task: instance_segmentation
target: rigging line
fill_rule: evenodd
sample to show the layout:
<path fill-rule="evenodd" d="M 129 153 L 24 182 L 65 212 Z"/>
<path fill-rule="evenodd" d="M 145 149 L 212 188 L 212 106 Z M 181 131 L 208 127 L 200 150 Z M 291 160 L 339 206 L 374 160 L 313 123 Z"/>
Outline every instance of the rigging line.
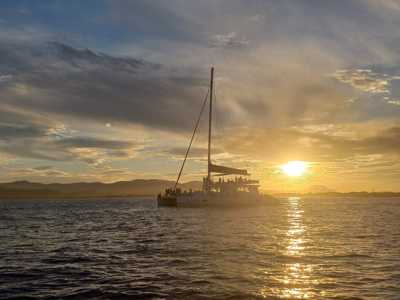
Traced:
<path fill-rule="evenodd" d="M 217 102 L 216 87 L 215 83 L 214 82 L 214 87 L 213 92 L 214 96 L 213 103 L 214 101 L 213 105 L 215 108 L 214 119 L 213 117 L 214 122 L 214 126 L 215 138 L 217 138 L 218 132 L 218 127 L 219 123 L 218 116 Z"/>
<path fill-rule="evenodd" d="M 208 99 L 208 97 L 210 90 L 208 89 L 199 114 L 198 119 L 197 119 L 193 133 L 191 137 L 189 145 L 186 152 L 185 157 L 182 163 L 174 188 L 175 191 L 176 189 L 178 184 L 186 161 L 192 144 L 201 119 L 201 117 Z"/>

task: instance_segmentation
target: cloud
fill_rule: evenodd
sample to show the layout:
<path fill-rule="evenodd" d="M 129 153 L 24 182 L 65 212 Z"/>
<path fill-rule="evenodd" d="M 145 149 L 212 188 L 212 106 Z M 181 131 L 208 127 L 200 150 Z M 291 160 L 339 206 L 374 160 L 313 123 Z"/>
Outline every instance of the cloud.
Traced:
<path fill-rule="evenodd" d="M 359 90 L 370 93 L 374 94 L 381 93 L 390 93 L 390 85 L 391 81 L 397 77 L 390 77 L 389 75 L 376 73 L 369 69 L 358 69 L 356 70 L 340 70 L 334 73 L 333 77 L 342 82 L 346 83 Z"/>
<path fill-rule="evenodd" d="M 220 149 L 213 146 L 211 151 L 213 160 L 218 163 L 224 164 L 224 163 L 228 164 L 232 164 L 233 161 L 235 161 L 235 164 L 241 164 L 242 160 L 242 157 L 238 155 L 234 155 L 228 152 L 223 151 Z M 196 165 L 203 164 L 207 161 L 208 149 L 205 147 L 191 147 L 190 151 L 188 155 L 188 160 L 190 160 L 192 164 Z M 182 161 L 185 156 L 187 149 L 186 147 L 173 147 L 160 152 L 158 155 L 165 158 L 179 161 Z M 193 173 L 193 169 L 191 172 Z"/>
<path fill-rule="evenodd" d="M 219 34 L 215 35 L 210 38 L 210 46 L 213 47 L 219 47 L 235 49 L 240 48 L 246 47 L 249 43 L 249 41 L 244 38 L 238 37 L 236 33 L 234 32 L 230 32 L 232 33 L 224 34 Z"/>
<path fill-rule="evenodd" d="M 225 149 L 229 149 L 230 153 L 235 153 L 255 158 L 264 159 L 267 155 L 269 161 L 282 162 L 289 160 L 305 160 L 312 161 L 333 162 L 339 160 L 354 158 L 358 156 L 373 155 L 394 156 L 400 159 L 400 127 L 396 126 L 384 127 L 377 130 L 377 124 L 374 123 L 369 126 L 374 129 L 360 136 L 357 129 L 362 125 L 350 125 L 341 129 L 337 126 L 321 131 L 309 130 L 305 128 L 294 128 L 286 129 L 270 128 L 267 130 L 243 130 L 236 129 L 236 134 L 225 133 L 224 139 L 218 141 Z M 368 128 L 365 124 L 364 129 Z"/>
<path fill-rule="evenodd" d="M 51 127 L 48 127 L 46 131 L 46 135 L 54 137 L 59 139 L 71 137 L 76 133 L 74 130 L 72 130 L 65 125 L 66 124 L 58 123 L 60 124 L 55 124 Z"/>
<path fill-rule="evenodd" d="M 398 106 L 400 106 L 400 101 L 398 100 L 389 100 L 387 103 Z"/>
<path fill-rule="evenodd" d="M 183 147 L 173 147 L 175 148 L 171 148 L 164 151 L 165 154 L 171 155 L 179 159 L 183 158 L 187 150 L 187 148 Z M 208 152 L 208 148 L 196 147 L 192 147 L 190 150 L 190 157 L 204 158 L 207 157 Z M 216 149 L 213 149 L 213 153 L 220 153 L 220 151 Z"/>
<path fill-rule="evenodd" d="M 78 160 L 81 160 L 92 166 L 98 166 L 106 162 L 107 157 L 106 152 L 100 149 L 97 149 L 80 147 L 78 148 L 69 148 L 68 151 L 70 153 Z"/>
<path fill-rule="evenodd" d="M 2 25 L 0 32 L 0 40 L 5 44 L 18 42 L 21 43 L 34 43 L 47 41 L 56 38 L 56 35 L 50 31 L 41 27 L 37 27 L 29 25 L 11 24 L 9 25 L 5 22 L 0 22 Z M 0 52 L 2 54 L 3 54 L 1 50 Z"/>
<path fill-rule="evenodd" d="M 69 138 L 61 139 L 56 142 L 57 145 L 68 148 L 91 148 L 114 149 L 125 149 L 130 148 L 135 145 L 131 142 L 112 140 L 97 139 L 92 137 L 71 137 Z"/>
<path fill-rule="evenodd" d="M 262 179 L 262 186 L 278 189 L 285 189 L 290 185 L 326 184 L 335 189 L 343 191 L 361 190 L 367 186 L 373 186 L 382 190 L 396 189 L 395 182 L 400 175 L 398 170 L 400 155 L 400 141 L 399 126 L 394 123 L 372 123 L 366 124 L 329 125 L 311 128 L 286 128 L 250 129 L 238 128 L 232 132 L 225 132 L 223 139 L 219 139 L 215 142 L 223 149 L 229 150 L 230 155 L 242 155 L 244 163 L 248 160 L 257 160 L 254 164 L 246 163 L 241 165 L 257 177 Z M 278 165 L 293 160 L 303 160 L 312 162 L 312 166 L 308 177 L 303 180 L 295 182 L 288 182 L 286 177 L 276 172 Z M 237 161 L 233 160 L 234 165 L 239 166 Z M 377 180 L 377 176 L 381 177 Z"/>
<path fill-rule="evenodd" d="M 389 164 L 389 157 L 397 157 L 396 132 L 398 115 L 395 74 L 399 74 L 399 13 L 396 2 L 391 0 L 367 1 L 354 0 L 325 2 L 304 0 L 293 1 L 225 0 L 186 1 L 172 0 L 167 2 L 148 0 L 130 1 L 106 0 L 107 10 L 100 6 L 93 12 L 82 7 L 72 27 L 40 22 L 32 5 L 32 24 L 26 17 L 18 27 L 6 24 L 0 30 L 0 140 L 0 151 L 22 158 L 36 159 L 77 163 L 84 162 L 97 171 L 110 162 L 130 158 L 157 157 L 171 164 L 184 153 L 187 140 L 208 85 L 209 65 L 216 65 L 215 138 L 215 158 L 238 164 L 258 160 L 270 167 L 270 162 L 293 159 L 317 160 L 337 166 L 339 160 L 347 165 L 354 161 L 365 166 L 364 158 L 376 155 L 387 155 L 388 159 L 373 163 Z M 200 128 L 200 138 L 193 150 L 194 158 L 200 160 L 204 157 L 204 128 Z M 147 164 L 132 159 L 130 167 L 146 173 Z M 367 123 L 379 120 L 393 121 L 385 126 L 371 126 Z M 124 171 L 113 167 L 107 175 L 124 176 Z M 44 166 L 52 164 L 46 160 L 34 165 Z M 142 142 L 143 131 L 148 133 L 149 139 Z M 87 171 L 86 176 L 93 178 L 98 174 Z M 150 165 L 155 160 L 145 160 Z"/>
<path fill-rule="evenodd" d="M 40 127 L 29 126 L 23 125 L 8 124 L 0 123 L 0 140 L 5 140 L 5 141 L 16 138 L 28 138 L 37 137 L 41 136 L 45 134 L 44 128 Z"/>
<path fill-rule="evenodd" d="M 53 168 L 50 166 L 37 166 L 39 167 L 35 167 L 32 169 L 39 171 L 43 171 L 50 170 Z"/>
<path fill-rule="evenodd" d="M 138 125 L 171 133 L 180 133 L 191 130 L 208 82 L 208 69 L 173 69 L 138 59 L 108 55 L 84 48 L 80 49 L 59 43 L 51 43 L 31 45 L 18 43 L 1 47 L 14 61 L 13 66 L 5 62 L 0 68 L 13 73 L 13 81 L 3 88 L 4 99 L 2 106 L 10 107 L 16 111 L 28 112 L 33 115 L 47 115 L 52 121 L 50 125 L 39 123 L 12 126 L 13 131 L 18 127 L 35 128 L 37 135 L 2 146 L 3 151 L 30 158 L 61 161 L 76 160 L 97 166 L 111 160 L 131 158 L 135 156 L 137 144 L 124 141 L 116 141 L 101 137 L 82 136 L 55 121 L 60 118 L 89 123 L 96 122 L 103 124 L 112 123 L 114 128 L 129 125 Z M 299 51 L 286 46 L 284 51 L 278 47 L 259 48 L 251 51 L 251 56 L 242 59 L 241 64 L 235 64 L 236 55 L 226 57 L 226 67 L 221 66 L 217 73 L 227 77 L 217 77 L 216 119 L 220 128 L 228 128 L 240 124 L 255 128 L 272 124 L 276 126 L 292 125 L 306 122 L 319 123 L 331 118 L 352 116 L 343 106 L 348 96 L 332 80 L 319 76 L 328 70 L 335 69 L 338 63 L 332 54 L 323 52 L 311 45 Z M 313 56 L 313 61 L 309 61 L 302 53 Z M 229 155 L 231 150 L 227 149 L 221 152 Z M 243 68 L 247 72 L 234 72 Z M 192 75 L 197 72 L 202 76 Z"/>
<path fill-rule="evenodd" d="M 38 181 L 42 181 L 44 179 L 50 178 L 53 180 L 58 180 L 67 178 L 71 176 L 68 172 L 56 169 L 52 167 L 43 167 L 39 166 L 39 167 L 28 168 L 28 167 L 23 168 L 19 167 L 15 168 L 16 167 L 7 167 L 7 180 L 9 181 L 13 180 L 17 180 L 32 179 L 33 178 Z M 4 180 L 3 176 L 0 176 L 0 180 Z"/>
<path fill-rule="evenodd" d="M 197 114 L 197 104 L 200 105 L 204 92 L 205 79 L 188 73 L 176 72 L 143 61 L 130 58 L 116 57 L 94 52 L 87 49 L 78 49 L 59 43 L 52 43 L 36 46 L 23 44 L 13 45 L 0 45 L 0 71 L 12 72 L 14 81 L 2 89 L 3 104 L 41 113 L 57 114 L 106 123 L 124 123 L 139 124 L 159 129 L 184 130 L 192 126 L 192 117 Z"/>
<path fill-rule="evenodd" d="M 391 17 L 399 14 L 400 12 L 400 3 L 396 0 L 368 0 L 364 2 L 372 12 L 381 14 L 381 15 L 386 17 L 391 16 Z"/>
<path fill-rule="evenodd" d="M 89 137 L 74 137 L 70 138 L 62 139 L 55 141 L 56 145 L 76 156 L 76 158 L 82 160 L 91 165 L 97 166 L 102 164 L 109 160 L 121 159 L 125 159 L 134 157 L 136 153 L 137 144 L 131 142 L 114 140 L 108 140 Z"/>
<path fill-rule="evenodd" d="M 137 143 L 130 141 L 82 136 L 77 135 L 74 131 L 70 130 L 64 125 L 58 125 L 38 123 L 33 119 L 29 119 L 26 115 L 14 114 L 13 117 L 15 123 L 0 123 L 0 149 L 3 153 L 21 158 L 25 158 L 55 161 L 83 161 L 89 164 L 98 165 L 110 159 L 118 159 L 132 157 L 139 146 Z M 19 120 L 18 124 L 14 124 Z"/>
<path fill-rule="evenodd" d="M 4 61 L 4 71 L 14 71 L 16 82 L 3 91 L 10 99 L 18 99 L 18 104 L 21 108 L 109 124 L 137 124 L 160 130 L 179 131 L 190 130 L 208 82 L 208 73 L 199 63 L 209 64 L 210 60 L 221 61 L 216 74 L 222 74 L 229 79 L 217 86 L 219 93 L 218 115 L 222 124 L 252 122 L 257 126 L 262 122 L 293 123 L 320 118 L 319 123 L 340 116 L 351 118 L 353 113 L 342 103 L 353 95 L 321 76 L 325 73 L 347 64 L 347 46 L 340 51 L 327 42 L 319 27 L 312 26 L 318 21 L 326 22 L 336 38 L 345 38 L 336 27 L 337 25 L 324 20 L 303 17 L 304 10 L 296 9 L 300 6 L 310 7 L 315 14 L 325 14 L 331 17 L 335 12 L 344 10 L 341 5 L 331 4 L 326 8 L 321 5 L 311 5 L 304 1 L 294 5 L 283 3 L 276 5 L 254 1 L 249 3 L 220 1 L 203 4 L 190 3 L 183 5 L 178 1 L 172 1 L 167 5 L 152 1 L 109 1 L 111 18 L 117 24 L 133 24 L 147 35 L 138 48 L 150 39 L 157 39 L 164 45 L 179 40 L 180 44 L 172 44 L 171 55 L 180 49 L 187 49 L 191 57 L 198 59 L 195 66 L 185 67 L 190 63 L 179 54 L 180 66 L 173 69 L 151 63 L 138 58 L 115 56 L 84 48 L 76 48 L 63 43 L 37 44 L 10 44 L 2 50 L 15 62 L 12 67 Z M 276 12 L 307 29 L 301 41 L 296 38 L 296 30 L 291 23 L 281 27 L 282 20 L 276 17 Z M 246 46 L 246 55 L 210 49 L 210 36 L 219 48 Z M 142 17 L 148 15 L 159 16 L 163 23 L 148 25 L 151 19 Z M 384 90 L 384 83 L 375 82 L 375 91 Z M 263 16 L 264 22 L 253 22 L 254 16 Z M 192 46 L 200 49 L 200 55 L 193 55 Z M 209 14 L 214 11 L 223 13 L 219 18 Z M 276 21 L 278 25 L 270 28 L 264 28 Z M 371 83 L 368 90 L 374 90 Z M 345 6 L 354 7 L 354 3 Z"/>
<path fill-rule="evenodd" d="M 12 79 L 12 75 L 0 75 L 0 83 L 6 82 Z"/>
<path fill-rule="evenodd" d="M 381 131 L 377 136 L 369 137 L 359 141 L 355 141 L 353 149 L 369 154 L 380 154 L 391 153 L 400 154 L 400 127 L 393 127 Z"/>
<path fill-rule="evenodd" d="M 180 1 L 175 1 L 163 2 L 151 0 L 137 0 L 133 1 L 117 0 L 108 0 L 109 8 L 109 14 L 105 18 L 109 20 L 114 24 L 135 29 L 136 34 L 150 36 L 153 38 L 163 39 L 186 40 L 195 40 L 194 36 L 201 34 L 202 30 L 201 23 L 194 22 L 185 12 L 184 7 L 187 5 L 181 5 Z"/>
<path fill-rule="evenodd" d="M 27 57 L 31 64 L 35 64 L 35 71 L 28 69 L 20 77 L 15 76 L 16 82 L 4 90 L 10 99 L 18 99 L 18 106 L 24 109 L 66 116 L 105 123 L 122 124 L 137 124 L 165 131 L 182 132 L 191 130 L 206 90 L 208 82 L 208 70 L 183 68 L 176 70 L 138 60 L 103 55 L 87 49 L 76 49 L 69 46 L 52 43 L 43 48 L 36 49 L 44 57 L 40 59 Z M 309 70 L 305 70 L 301 67 L 308 59 L 289 50 L 285 53 L 276 48 L 272 51 L 270 46 L 271 57 L 262 58 L 264 49 L 260 47 L 250 60 L 244 59 L 241 65 L 235 65 L 236 56 L 226 58 L 227 66 L 217 70 L 218 74 L 228 74 L 228 80 L 217 84 L 218 101 L 217 111 L 221 124 L 243 122 L 242 118 L 257 122 L 264 119 L 265 115 L 287 117 L 291 119 L 300 119 L 309 114 L 320 116 L 320 106 L 328 113 L 341 107 L 336 104 L 346 98 L 336 86 L 324 78 L 318 77 L 325 66 L 329 68 L 332 60 L 329 54 L 322 54 L 311 47 L 303 50 L 315 52 L 316 61 L 309 64 Z M 251 76 L 234 71 L 245 67 Z M 270 68 L 272 61 L 281 61 L 279 65 Z M 292 93 L 285 88 L 290 80 Z M 42 59 L 51 60 L 51 64 L 43 64 Z M 322 97 L 333 100 L 322 102 Z M 330 59 L 327 63 L 321 60 L 326 58 Z M 279 105 L 275 99 L 280 99 Z"/>
<path fill-rule="evenodd" d="M 11 161 L 13 160 L 13 156 L 12 156 L 8 154 L 2 153 L 0 150 L 0 169 L 4 167 L 6 165 Z"/>

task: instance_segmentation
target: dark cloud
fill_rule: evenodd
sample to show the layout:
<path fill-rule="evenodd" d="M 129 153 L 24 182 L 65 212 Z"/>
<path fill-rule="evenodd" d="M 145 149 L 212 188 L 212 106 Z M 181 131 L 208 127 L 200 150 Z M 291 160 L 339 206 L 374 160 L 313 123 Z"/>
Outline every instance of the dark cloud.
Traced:
<path fill-rule="evenodd" d="M 197 75 L 173 71 L 135 59 L 114 57 L 84 49 L 76 49 L 60 43 L 52 43 L 44 45 L 0 45 L 0 71 L 13 73 L 13 80 L 6 85 L 2 87 L 2 102 L 8 105 L 31 111 L 61 114 L 93 120 L 139 124 L 162 129 L 182 130 L 192 125 L 192 121 L 198 110 L 204 89 L 199 88 L 207 82 Z"/>
<path fill-rule="evenodd" d="M 357 152 L 377 154 L 381 154 L 390 153 L 400 154 L 400 127 L 392 127 L 381 132 L 377 135 L 372 137 L 366 138 L 362 140 L 353 142 L 354 141 L 350 141 L 349 144 L 354 146 L 352 148 Z"/>
<path fill-rule="evenodd" d="M 376 134 L 365 137 L 348 137 L 339 135 L 336 133 L 312 132 L 300 129 L 283 129 L 271 128 L 267 130 L 243 130 L 237 129 L 233 135 L 228 132 L 224 135 L 224 139 L 218 141 L 225 149 L 229 149 L 230 153 L 236 153 L 252 157 L 265 158 L 266 154 L 271 161 L 281 161 L 297 159 L 301 160 L 331 162 L 339 160 L 354 158 L 361 156 L 375 155 L 400 157 L 400 127 L 391 127 L 378 131 Z"/>
<path fill-rule="evenodd" d="M 80 136 L 76 136 L 70 137 L 52 133 L 55 129 L 50 125 L 39 124 L 34 122 L 25 116 L 25 120 L 20 120 L 22 125 L 12 124 L 0 124 L 0 151 L 15 156 L 19 157 L 44 160 L 59 161 L 81 160 L 91 164 L 98 164 L 104 162 L 108 157 L 125 158 L 132 156 L 133 149 L 139 145 L 130 141 L 115 140 L 100 138 Z M 39 170 L 43 171 L 48 166 L 41 166 Z M 14 116 L 22 117 L 21 115 L 15 114 Z"/>
<path fill-rule="evenodd" d="M 0 75 L 0 83 L 5 82 L 6 82 L 12 79 L 12 75 Z"/>
<path fill-rule="evenodd" d="M 30 138 L 43 136 L 45 133 L 45 131 L 43 127 L 36 127 L 33 125 L 29 126 L 25 125 L 5 124 L 0 123 L 0 140 L 6 140 L 17 138 Z"/>
<path fill-rule="evenodd" d="M 130 175 L 133 173 L 128 170 L 118 169 L 107 169 L 109 170 L 102 171 L 101 174 L 106 177 L 113 176 L 125 176 Z"/>
<path fill-rule="evenodd" d="M 60 146 L 67 148 L 93 148 L 114 149 L 125 149 L 133 147 L 135 145 L 131 142 L 121 141 L 110 140 L 98 139 L 91 137 L 71 137 L 73 138 L 68 138 L 57 140 L 55 143 Z"/>
<path fill-rule="evenodd" d="M 8 41 L 10 42 L 0 44 L 0 70 L 5 73 L 9 72 L 19 76 L 24 75 L 30 75 L 23 72 L 45 75 L 52 72 L 55 74 L 62 72 L 81 71 L 87 71 L 95 69 L 102 69 L 117 70 L 123 72 L 136 72 L 139 68 L 145 64 L 143 61 L 127 57 L 113 57 L 100 52 L 95 52 L 89 49 L 78 49 L 59 42 L 29 42 L 23 43 L 16 41 Z M 10 80 L 14 77 L 9 73 L 6 78 Z"/>
<path fill-rule="evenodd" d="M 197 147 L 191 147 L 189 155 L 189 157 L 204 158 L 206 157 L 208 153 L 208 149 L 207 148 Z M 167 154 L 181 158 L 186 154 L 187 148 L 183 147 L 174 147 L 176 148 L 171 148 L 163 152 Z M 222 153 L 223 152 L 219 149 L 214 148 L 213 147 L 212 152 L 214 155 Z"/>
<path fill-rule="evenodd" d="M 40 171 L 45 171 L 53 169 L 53 167 L 51 166 L 39 166 L 32 169 Z"/>

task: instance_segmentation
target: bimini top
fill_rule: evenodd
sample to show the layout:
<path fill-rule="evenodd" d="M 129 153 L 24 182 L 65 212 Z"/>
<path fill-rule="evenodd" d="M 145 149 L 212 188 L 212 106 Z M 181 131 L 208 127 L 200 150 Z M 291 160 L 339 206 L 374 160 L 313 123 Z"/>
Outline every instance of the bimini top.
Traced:
<path fill-rule="evenodd" d="M 219 175 L 245 175 L 243 176 L 251 175 L 244 169 L 238 169 L 229 167 L 210 164 L 209 169 L 210 167 L 210 172 L 219 173 Z"/>

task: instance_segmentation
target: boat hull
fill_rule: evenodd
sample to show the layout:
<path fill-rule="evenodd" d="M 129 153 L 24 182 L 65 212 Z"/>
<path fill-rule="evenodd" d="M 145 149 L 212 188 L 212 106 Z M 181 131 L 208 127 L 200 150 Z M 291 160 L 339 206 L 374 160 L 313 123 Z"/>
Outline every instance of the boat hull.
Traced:
<path fill-rule="evenodd" d="M 157 200 L 158 207 L 177 207 L 177 197 L 170 196 L 166 197 L 164 196 L 160 196 L 162 197 L 158 197 Z"/>
<path fill-rule="evenodd" d="M 267 195 L 254 194 L 248 193 L 238 193 L 230 195 L 224 194 L 215 193 L 211 194 L 207 194 L 200 192 L 199 193 L 183 194 L 175 196 L 174 199 L 158 199 L 158 206 L 181 207 L 187 207 L 191 208 L 200 207 L 219 207 L 223 208 L 230 207 L 248 207 L 264 205 L 271 203 L 271 201 L 276 199 L 272 197 Z"/>

